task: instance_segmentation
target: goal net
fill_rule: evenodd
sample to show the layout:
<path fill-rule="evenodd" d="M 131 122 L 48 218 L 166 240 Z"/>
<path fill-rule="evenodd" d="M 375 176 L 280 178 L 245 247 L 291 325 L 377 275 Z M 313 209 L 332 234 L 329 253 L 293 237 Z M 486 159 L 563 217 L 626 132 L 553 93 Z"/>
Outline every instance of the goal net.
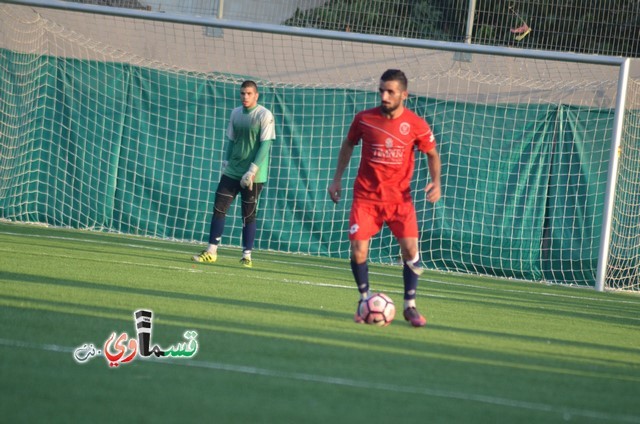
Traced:
<path fill-rule="evenodd" d="M 343 201 L 335 206 L 325 192 L 335 169 L 338 150 L 356 111 L 379 105 L 377 90 L 380 76 L 387 68 L 400 68 L 410 77 L 408 106 L 431 123 L 442 160 L 443 197 L 435 206 L 426 201 L 423 190 L 429 178 L 426 156 L 418 155 L 413 189 L 421 233 L 421 255 L 426 268 L 577 285 L 595 284 L 615 112 L 619 67 L 476 53 L 455 53 L 373 36 L 364 41 L 348 33 L 313 37 L 310 31 L 269 31 L 271 25 L 212 27 L 197 20 L 140 11 L 134 17 L 114 8 L 118 15 L 0 4 L 0 218 L 20 222 L 39 222 L 59 226 L 117 232 L 193 242 L 206 241 L 225 143 L 225 131 L 231 109 L 239 105 L 239 82 L 253 78 L 260 86 L 260 102 L 275 114 L 277 138 L 271 151 L 270 177 L 260 198 L 256 249 L 348 258 L 347 223 L 353 183 L 359 160 L 358 148 L 343 179 Z M 624 128 L 607 281 L 608 287 L 638 290 L 640 269 L 640 166 L 637 80 L 632 79 Z M 372 262 L 397 263 L 400 249 L 387 227 L 371 241 Z M 222 244 L 240 246 L 240 209 L 236 203 L 230 210 Z"/>

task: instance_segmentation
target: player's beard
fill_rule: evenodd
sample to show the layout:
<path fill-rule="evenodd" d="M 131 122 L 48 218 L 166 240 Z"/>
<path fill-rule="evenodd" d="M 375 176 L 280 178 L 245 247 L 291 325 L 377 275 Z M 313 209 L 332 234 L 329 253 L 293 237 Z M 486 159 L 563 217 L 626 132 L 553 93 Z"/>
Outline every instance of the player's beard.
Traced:
<path fill-rule="evenodd" d="M 387 104 L 381 103 L 380 107 L 382 112 L 385 114 L 390 114 L 397 110 L 399 108 L 400 104 L 401 103 L 394 104 L 390 104 L 392 103 Z"/>

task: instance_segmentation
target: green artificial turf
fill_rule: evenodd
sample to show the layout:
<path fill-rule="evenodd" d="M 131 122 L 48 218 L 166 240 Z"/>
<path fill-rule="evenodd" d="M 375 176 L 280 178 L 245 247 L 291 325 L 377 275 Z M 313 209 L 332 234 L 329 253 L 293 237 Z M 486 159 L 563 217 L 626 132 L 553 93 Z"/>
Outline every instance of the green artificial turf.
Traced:
<path fill-rule="evenodd" d="M 216 264 L 195 264 L 189 259 L 201 246 L 128 236 L 4 223 L 0 225 L 0 407 L 4 422 L 112 422 L 317 423 L 542 423 L 565 422 L 588 423 L 640 423 L 640 297 L 635 295 L 426 271 L 421 279 L 417 305 L 428 320 L 427 328 L 413 329 L 401 318 L 402 290 L 401 267 L 370 265 L 372 289 L 389 294 L 399 307 L 395 322 L 384 328 L 352 323 L 358 296 L 347 261 L 270 252 L 254 252 L 254 269 L 239 266 L 239 249 L 222 247 Z M 84 343 L 102 349 L 112 333 L 136 339 L 134 310 L 153 310 L 152 344 L 166 348 L 185 342 L 184 331 L 197 331 L 198 350 L 193 357 L 136 358 L 112 368 L 103 354 L 78 363 L 73 355 Z"/>

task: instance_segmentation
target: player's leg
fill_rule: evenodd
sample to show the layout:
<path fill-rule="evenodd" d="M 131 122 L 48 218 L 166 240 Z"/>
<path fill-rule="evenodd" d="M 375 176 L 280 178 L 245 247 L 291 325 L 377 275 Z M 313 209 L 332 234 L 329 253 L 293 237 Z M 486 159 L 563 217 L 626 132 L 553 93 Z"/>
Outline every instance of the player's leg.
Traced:
<path fill-rule="evenodd" d="M 382 218 L 379 213 L 376 206 L 354 200 L 351 210 L 349 222 L 349 236 L 351 248 L 350 266 L 360 295 L 354 321 L 358 323 L 364 322 L 358 313 L 360 303 L 370 296 L 369 288 L 368 255 L 370 238 L 380 230 L 382 225 Z"/>
<path fill-rule="evenodd" d="M 369 286 L 368 265 L 367 258 L 368 260 L 369 239 L 364 240 L 351 240 L 351 252 L 350 263 L 352 271 L 361 299 L 365 299 L 369 297 Z"/>
<path fill-rule="evenodd" d="M 416 304 L 416 297 L 419 277 L 423 271 L 420 265 L 420 260 L 418 244 L 418 231 L 416 214 L 412 203 L 398 205 L 390 214 L 388 224 L 393 233 L 396 237 L 400 246 L 403 263 L 404 303 L 404 314 L 405 320 L 410 321 L 411 325 L 418 327 L 424 326 L 427 320 L 417 311 Z"/>
<path fill-rule="evenodd" d="M 258 199 L 263 187 L 263 183 L 254 183 L 251 190 L 247 188 L 241 188 L 240 192 L 241 196 L 242 206 L 241 205 L 243 219 L 242 236 L 242 247 L 243 251 L 242 255 L 241 264 L 247 267 L 252 267 L 252 262 L 251 253 L 255 242 L 257 223 L 256 225 L 256 220 Z"/>
<path fill-rule="evenodd" d="M 398 241 L 400 246 L 403 263 L 404 299 L 404 307 L 415 307 L 415 301 L 419 275 L 423 272 L 420 266 L 420 260 L 418 252 L 418 239 L 413 237 L 399 238 Z"/>
<path fill-rule="evenodd" d="M 370 295 L 369 284 L 368 263 L 367 263 L 369 243 L 369 239 L 365 240 L 351 240 L 351 251 L 350 266 L 360 295 L 357 306 L 356 312 L 354 316 L 354 321 L 357 323 L 365 323 L 359 313 L 361 303 L 367 299 Z"/>
<path fill-rule="evenodd" d="M 216 191 L 214 206 L 214 212 L 212 216 L 209 236 L 207 248 L 198 255 L 193 256 L 192 259 L 197 262 L 211 263 L 217 261 L 217 249 L 224 231 L 226 216 L 228 210 L 234 199 L 237 195 L 240 189 L 239 181 L 224 175 L 223 175 Z"/>
<path fill-rule="evenodd" d="M 404 318 L 408 321 L 415 327 L 420 327 L 426 325 L 426 319 L 417 311 L 416 304 L 416 298 L 418 283 L 418 279 L 423 270 L 420 266 L 420 259 L 418 249 L 418 237 L 406 237 L 398 239 L 401 249 L 404 264 L 403 269 L 404 293 Z"/>

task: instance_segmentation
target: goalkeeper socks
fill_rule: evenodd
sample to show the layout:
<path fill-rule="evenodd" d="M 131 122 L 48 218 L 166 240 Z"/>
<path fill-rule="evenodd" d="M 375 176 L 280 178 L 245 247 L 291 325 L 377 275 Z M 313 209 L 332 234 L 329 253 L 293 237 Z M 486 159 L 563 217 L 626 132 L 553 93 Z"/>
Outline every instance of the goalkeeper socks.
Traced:
<path fill-rule="evenodd" d="M 358 264 L 352 259 L 350 263 L 351 265 L 352 272 L 360 294 L 363 299 L 367 298 L 369 295 L 368 265 L 366 261 L 364 263 Z"/>
<path fill-rule="evenodd" d="M 419 265 L 419 257 L 417 254 L 414 260 L 406 261 L 403 267 L 404 293 L 404 300 L 414 300 L 416 296 L 416 292 L 418 284 L 418 277 L 421 272 Z"/>
<path fill-rule="evenodd" d="M 225 218 L 215 217 L 215 215 L 212 219 L 211 223 L 209 239 L 209 245 L 219 245 L 221 238 L 225 225 Z"/>
<path fill-rule="evenodd" d="M 243 251 L 247 251 L 251 252 L 254 244 L 256 234 L 256 230 L 257 226 L 255 221 L 243 226 L 242 233 L 242 243 Z"/>

